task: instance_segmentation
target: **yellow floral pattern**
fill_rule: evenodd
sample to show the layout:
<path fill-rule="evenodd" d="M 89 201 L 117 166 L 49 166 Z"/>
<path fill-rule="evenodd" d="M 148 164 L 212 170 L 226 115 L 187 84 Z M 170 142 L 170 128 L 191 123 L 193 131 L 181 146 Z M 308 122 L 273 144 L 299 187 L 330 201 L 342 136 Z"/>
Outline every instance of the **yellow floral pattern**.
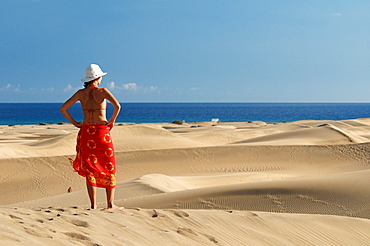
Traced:
<path fill-rule="evenodd" d="M 114 150 L 113 144 L 110 133 L 110 128 L 103 124 L 91 124 L 87 125 L 83 125 L 77 137 L 76 154 L 75 160 L 71 160 L 71 164 L 77 173 L 86 178 L 86 182 L 92 186 L 106 188 L 114 188 L 116 185 L 116 175 L 115 177 L 116 168 Z"/>

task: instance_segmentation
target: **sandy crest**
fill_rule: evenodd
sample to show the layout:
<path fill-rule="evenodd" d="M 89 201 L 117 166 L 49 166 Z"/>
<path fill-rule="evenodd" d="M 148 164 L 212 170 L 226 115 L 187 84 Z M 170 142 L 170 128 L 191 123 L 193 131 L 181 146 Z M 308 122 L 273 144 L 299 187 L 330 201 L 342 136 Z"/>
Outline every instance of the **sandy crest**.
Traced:
<path fill-rule="evenodd" d="M 368 241 L 369 220 L 336 216 L 274 213 L 242 211 L 185 210 L 157 209 L 129 209 L 122 211 L 99 210 L 95 211 L 78 208 L 51 208 L 23 208 L 3 208 L 0 213 L 1 223 L 0 238 L 7 245 L 366 245 Z"/>
<path fill-rule="evenodd" d="M 310 120 L 276 124 L 260 122 L 220 123 L 209 122 L 176 124 L 116 124 L 112 132 L 115 145 L 118 171 L 117 175 L 116 204 L 130 209 L 123 211 L 97 210 L 86 210 L 89 203 L 85 188 L 84 180 L 72 171 L 67 159 L 74 156 L 77 129 L 70 125 L 20 126 L 0 126 L 0 166 L 1 215 L 3 223 L 0 232 L 0 240 L 8 245 L 45 244 L 67 245 L 71 243 L 85 245 L 171 245 L 175 244 L 212 245 L 367 245 L 370 240 L 370 189 L 370 163 L 370 119 L 357 119 L 342 121 L 314 121 Z M 103 189 L 98 189 L 99 208 L 104 208 L 105 194 Z M 74 191 L 67 193 L 69 187 Z"/>

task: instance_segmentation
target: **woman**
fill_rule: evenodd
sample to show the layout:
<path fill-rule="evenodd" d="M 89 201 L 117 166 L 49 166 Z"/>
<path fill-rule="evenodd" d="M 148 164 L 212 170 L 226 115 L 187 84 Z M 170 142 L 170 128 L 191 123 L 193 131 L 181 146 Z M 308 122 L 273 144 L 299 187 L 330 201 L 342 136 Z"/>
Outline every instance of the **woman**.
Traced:
<path fill-rule="evenodd" d="M 108 73 L 103 73 L 99 66 L 95 64 L 91 64 L 85 71 L 85 76 L 82 80 L 85 84 L 83 89 L 79 90 L 63 104 L 60 110 L 67 120 L 80 129 L 77 139 L 77 147 L 76 145 L 77 154 L 74 161 L 70 159 L 72 166 L 79 175 L 86 177 L 87 189 L 91 204 L 92 209 L 97 209 L 96 194 L 96 187 L 106 188 L 107 204 L 107 208 L 118 209 L 124 209 L 114 204 L 114 195 L 116 183 L 116 167 L 113 144 L 111 138 L 110 131 L 112 128 L 121 108 L 119 103 L 113 95 L 105 88 L 98 88 L 102 81 L 102 77 Z M 68 110 L 76 101 L 80 101 L 84 115 L 84 119 L 82 124 L 76 121 L 70 114 Z M 106 119 L 106 99 L 114 106 L 114 112 L 109 120 Z"/>

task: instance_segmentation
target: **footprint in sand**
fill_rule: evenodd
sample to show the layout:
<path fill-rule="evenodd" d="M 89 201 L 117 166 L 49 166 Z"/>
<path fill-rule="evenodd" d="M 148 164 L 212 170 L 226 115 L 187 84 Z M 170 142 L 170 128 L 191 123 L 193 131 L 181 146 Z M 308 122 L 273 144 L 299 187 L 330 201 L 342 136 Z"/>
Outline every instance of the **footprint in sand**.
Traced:
<path fill-rule="evenodd" d="M 212 242 L 216 244 L 220 243 L 216 240 L 216 238 L 210 235 L 204 234 L 205 238 L 206 237 Z"/>
<path fill-rule="evenodd" d="M 42 233 L 41 230 L 36 230 L 29 228 L 24 228 L 25 232 L 33 236 L 39 237 L 42 238 L 53 238 L 52 236 L 46 233 Z"/>
<path fill-rule="evenodd" d="M 73 239 L 77 239 L 82 240 L 91 241 L 90 238 L 81 234 L 72 232 L 68 232 L 64 233 L 64 234 L 72 238 Z"/>
<path fill-rule="evenodd" d="M 189 214 L 184 211 L 178 210 L 169 210 L 169 212 L 170 212 L 177 216 L 177 217 L 181 217 L 181 218 L 185 217 L 189 217 Z"/>
<path fill-rule="evenodd" d="M 63 219 L 68 222 L 76 226 L 81 227 L 87 228 L 90 227 L 89 223 L 85 221 L 76 219 L 71 219 L 64 217 Z"/>
<path fill-rule="evenodd" d="M 162 217 L 166 217 L 167 216 L 163 213 L 160 213 L 155 210 L 151 211 L 148 211 L 149 215 L 151 215 L 152 218 Z"/>
<path fill-rule="evenodd" d="M 90 226 L 88 222 L 80 220 L 73 220 L 70 222 L 76 226 L 83 227 L 84 227 L 86 228 Z"/>
<path fill-rule="evenodd" d="M 193 235 L 197 236 L 199 235 L 195 233 L 192 229 L 188 228 L 178 228 L 177 233 L 182 234 L 180 235 L 188 236 L 192 235 L 193 237 Z"/>
<path fill-rule="evenodd" d="M 23 220 L 23 219 L 17 216 L 13 215 L 8 215 L 11 217 L 9 218 L 16 219 Z"/>

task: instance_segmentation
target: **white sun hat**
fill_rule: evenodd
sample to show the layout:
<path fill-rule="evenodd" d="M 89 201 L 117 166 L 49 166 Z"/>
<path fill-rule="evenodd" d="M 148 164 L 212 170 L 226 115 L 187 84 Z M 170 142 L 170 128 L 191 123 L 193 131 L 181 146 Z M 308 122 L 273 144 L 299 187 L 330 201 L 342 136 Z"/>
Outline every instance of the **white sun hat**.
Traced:
<path fill-rule="evenodd" d="M 102 72 L 101 68 L 96 64 L 91 64 L 86 68 L 85 73 L 85 77 L 80 80 L 83 82 L 88 82 L 92 80 L 96 79 L 103 76 L 107 74 L 107 73 Z"/>

